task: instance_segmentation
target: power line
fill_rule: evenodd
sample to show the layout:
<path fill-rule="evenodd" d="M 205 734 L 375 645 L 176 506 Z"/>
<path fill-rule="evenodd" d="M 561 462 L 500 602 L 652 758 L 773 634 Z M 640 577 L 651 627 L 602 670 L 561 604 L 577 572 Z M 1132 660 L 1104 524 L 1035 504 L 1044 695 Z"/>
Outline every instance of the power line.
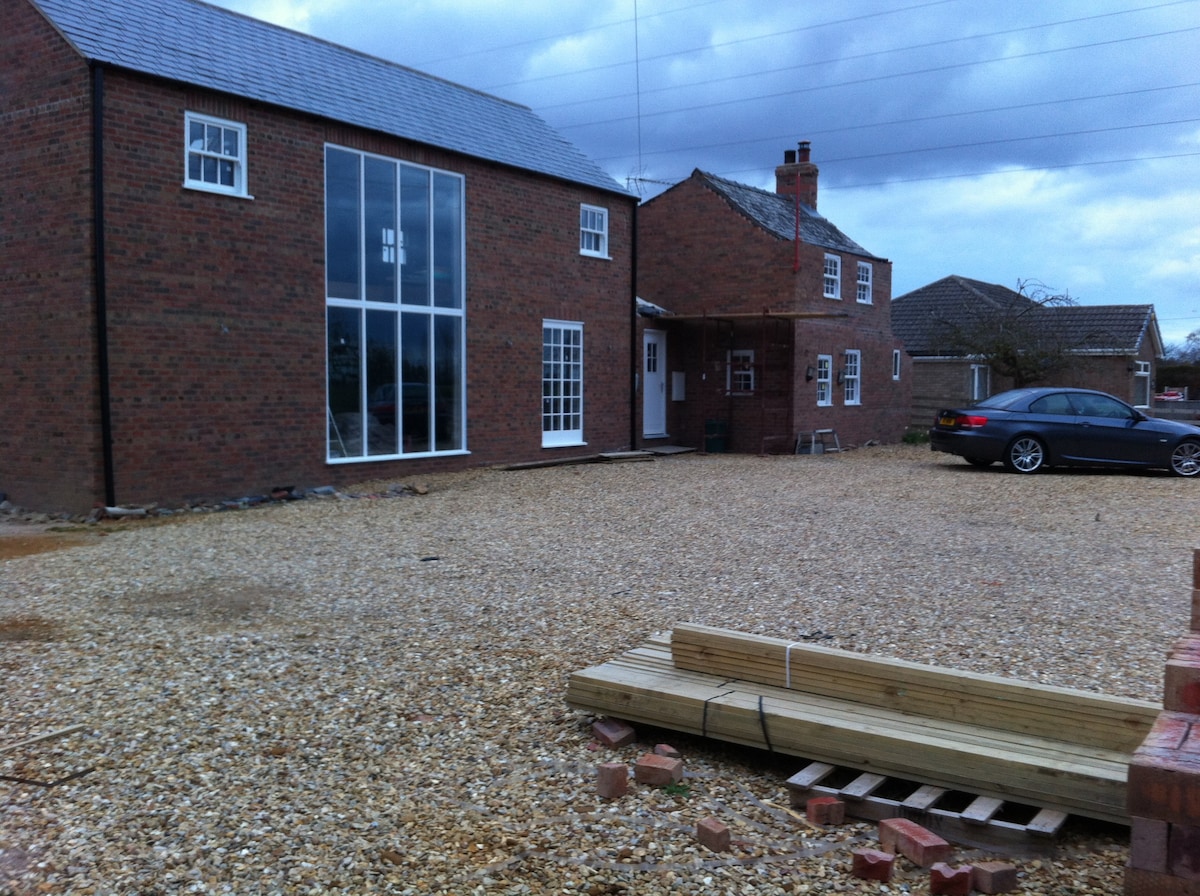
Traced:
<path fill-rule="evenodd" d="M 801 87 L 786 91 L 667 110 L 648 114 L 655 117 L 708 110 L 731 105 L 743 105 L 748 102 L 779 98 L 849 86 L 858 86 L 869 83 L 894 80 L 898 78 L 937 73 L 983 65 L 1058 54 L 1068 52 L 1200 31 L 1200 25 L 1187 28 L 1112 39 L 1084 44 L 951 64 L 882 75 L 877 75 L 810 87 Z M 589 121 L 585 123 L 558 125 L 556 129 L 563 131 L 587 127 L 605 126 L 629 121 L 630 115 L 616 118 Z"/>
<path fill-rule="evenodd" d="M 828 21 L 775 32 L 691 48 L 651 57 L 643 61 L 654 61 L 688 55 L 693 53 L 724 48 L 755 41 L 776 38 L 841 25 L 854 23 L 960 1 L 958 0 L 931 0 L 919 4 L 841 19 Z M 480 89 L 492 91 L 505 87 L 516 86 L 573 75 L 588 74 L 629 65 L 627 61 L 538 77 L 488 86 Z M 1193 0 L 1172 0 L 1162 5 L 1172 5 L 1176 3 L 1191 2 Z M 594 29 L 587 30 L 562 37 L 573 37 Z"/>
<path fill-rule="evenodd" d="M 1097 100 L 1114 99 L 1151 93 L 1200 87 L 1200 81 L 1182 84 L 1153 87 L 1103 94 L 1095 94 L 945 113 L 811 130 L 806 128 L 805 134 L 806 138 L 868 129 L 917 124 L 962 117 L 1024 110 L 1048 106 L 1063 105 Z M 794 134 L 767 136 L 755 139 L 703 144 L 650 151 L 644 154 L 651 156 L 672 155 L 680 153 L 761 144 L 776 144 L 782 141 L 792 139 Z M 626 157 L 622 156 L 594 157 L 594 161 L 601 163 Z"/>

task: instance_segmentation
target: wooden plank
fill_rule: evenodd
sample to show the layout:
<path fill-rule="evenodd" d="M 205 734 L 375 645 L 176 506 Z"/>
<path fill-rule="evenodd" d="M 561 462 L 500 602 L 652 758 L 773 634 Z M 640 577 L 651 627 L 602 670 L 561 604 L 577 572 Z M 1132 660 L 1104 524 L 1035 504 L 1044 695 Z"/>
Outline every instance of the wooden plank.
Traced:
<path fill-rule="evenodd" d="M 965 823 L 980 825 L 989 823 L 992 819 L 1003 806 L 1004 801 L 993 797 L 985 797 L 981 796 L 972 801 L 960 814 Z"/>
<path fill-rule="evenodd" d="M 1026 827 L 1031 834 L 1047 837 L 1056 837 L 1067 819 L 1067 814 L 1061 811 L 1049 809 L 1042 809 Z"/>
<path fill-rule="evenodd" d="M 922 785 L 901 803 L 902 807 L 915 812 L 925 812 L 932 808 L 947 792 L 945 788 L 938 787 L 931 785 Z"/>
<path fill-rule="evenodd" d="M 1130 752 L 1143 740 L 1161 707 L 1147 701 L 1136 701 L 1009 679 L 856 654 L 846 651 L 694 625 L 678 625 L 670 636 L 673 660 L 679 668 L 724 675 L 776 686 L 797 689 L 845 700 L 944 720 L 1002 727 L 1039 736 Z"/>
<path fill-rule="evenodd" d="M 843 797 L 850 800 L 860 800 L 870 796 L 887 780 L 887 776 L 873 773 L 862 773 L 840 791 Z"/>
<path fill-rule="evenodd" d="M 812 762 L 791 777 L 786 782 L 786 786 L 794 790 L 808 789 L 821 782 L 836 769 L 832 764 L 818 762 Z"/>

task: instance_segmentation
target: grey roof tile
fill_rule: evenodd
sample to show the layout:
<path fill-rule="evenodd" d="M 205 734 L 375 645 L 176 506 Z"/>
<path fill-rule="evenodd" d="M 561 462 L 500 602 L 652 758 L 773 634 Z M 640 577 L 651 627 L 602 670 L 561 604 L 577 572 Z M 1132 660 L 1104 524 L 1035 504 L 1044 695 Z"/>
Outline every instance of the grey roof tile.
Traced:
<path fill-rule="evenodd" d="M 929 356 L 954 353 L 941 343 L 948 329 L 969 324 L 981 306 L 998 310 L 1013 306 L 1034 306 L 1035 302 L 1015 290 L 959 276 L 949 276 L 893 299 L 891 307 L 893 333 L 904 343 L 909 354 Z M 1045 319 L 1045 326 L 1055 328 L 1064 343 L 1074 346 L 1075 352 L 1103 354 L 1137 354 L 1146 338 L 1158 339 L 1153 305 L 1114 305 L 1100 306 L 1066 305 L 1039 308 L 1032 311 Z"/>
<path fill-rule="evenodd" d="M 848 237 L 829 221 L 807 205 L 797 204 L 793 198 L 746 185 L 697 170 L 693 174 L 722 196 L 737 210 L 761 227 L 781 238 L 790 241 L 795 239 L 797 208 L 800 214 L 800 237 L 803 242 L 840 252 L 882 260 Z"/>
<path fill-rule="evenodd" d="M 609 191 L 626 194 L 616 181 L 527 107 L 296 32 L 193 0 L 31 0 L 85 59 L 259 101 Z"/>

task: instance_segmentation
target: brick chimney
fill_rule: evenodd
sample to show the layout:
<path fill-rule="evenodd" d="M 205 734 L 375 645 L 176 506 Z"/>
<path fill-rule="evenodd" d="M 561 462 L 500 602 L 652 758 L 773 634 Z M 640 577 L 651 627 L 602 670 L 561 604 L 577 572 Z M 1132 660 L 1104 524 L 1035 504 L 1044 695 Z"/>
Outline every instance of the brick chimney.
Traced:
<path fill-rule="evenodd" d="M 784 163 L 776 168 L 776 191 L 778 195 L 798 196 L 800 202 L 816 210 L 817 204 L 818 169 L 810 160 L 810 142 L 804 141 L 799 143 L 798 150 L 786 150 Z"/>

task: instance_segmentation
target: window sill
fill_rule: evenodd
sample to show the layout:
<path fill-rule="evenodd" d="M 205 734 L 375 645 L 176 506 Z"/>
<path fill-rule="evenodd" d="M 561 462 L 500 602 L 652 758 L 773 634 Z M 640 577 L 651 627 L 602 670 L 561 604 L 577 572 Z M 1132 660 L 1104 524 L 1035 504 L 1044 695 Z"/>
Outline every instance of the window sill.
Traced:
<path fill-rule="evenodd" d="M 237 199 L 253 200 L 255 197 L 247 193 L 218 188 L 200 183 L 187 182 L 185 181 L 182 186 L 186 189 L 198 192 L 224 196 Z"/>
<path fill-rule="evenodd" d="M 580 251 L 580 257 L 594 258 L 600 260 L 613 261 L 612 256 L 605 254 L 603 254 Z"/>
<path fill-rule="evenodd" d="M 541 447 L 544 449 L 570 448 L 577 447 L 586 447 L 587 443 L 586 441 L 565 441 L 561 442 L 548 443 L 544 442 Z"/>

